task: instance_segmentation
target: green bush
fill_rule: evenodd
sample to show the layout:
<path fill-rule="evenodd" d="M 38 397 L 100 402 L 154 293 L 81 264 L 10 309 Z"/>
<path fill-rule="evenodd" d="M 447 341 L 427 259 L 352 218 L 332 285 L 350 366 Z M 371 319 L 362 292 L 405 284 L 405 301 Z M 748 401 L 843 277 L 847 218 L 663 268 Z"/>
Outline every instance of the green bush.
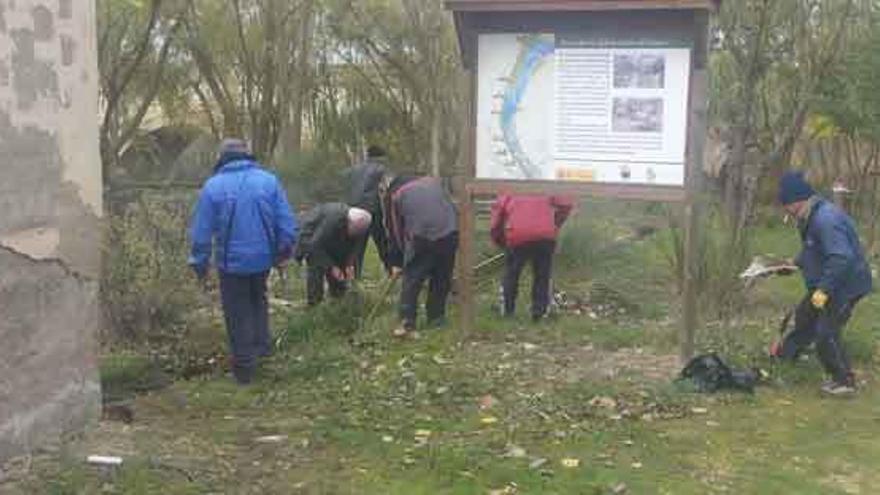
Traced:
<path fill-rule="evenodd" d="M 349 165 L 349 160 L 344 154 L 321 150 L 315 150 L 302 152 L 281 158 L 276 165 L 277 174 L 284 183 L 291 201 L 297 204 L 312 204 L 327 201 L 337 201 L 344 196 L 345 191 L 341 180 L 343 172 Z"/>
<path fill-rule="evenodd" d="M 320 305 L 302 310 L 293 310 L 288 313 L 285 331 L 280 334 L 278 343 L 280 349 L 284 350 L 291 345 L 320 341 L 326 337 L 349 336 L 361 329 L 368 311 L 376 304 L 378 297 L 369 291 L 356 289 L 349 291 L 339 300 L 329 297 Z"/>
<path fill-rule="evenodd" d="M 588 276 L 596 261 L 596 254 L 603 246 L 603 241 L 598 234 L 594 219 L 591 215 L 575 215 L 564 227 L 558 240 L 558 252 L 555 262 L 558 268 L 559 273 L 570 273 L 575 272 L 582 276 Z"/>
<path fill-rule="evenodd" d="M 675 294 L 662 254 L 662 245 L 665 238 L 657 234 L 658 226 L 663 224 L 663 217 L 658 214 L 658 206 L 650 203 L 644 205 L 627 203 L 617 204 L 608 202 L 592 201 L 581 205 L 577 213 L 565 226 L 560 237 L 554 279 L 561 289 L 595 300 L 596 290 L 616 293 L 626 300 L 628 309 L 643 314 L 664 313 L 661 309 Z"/>
<path fill-rule="evenodd" d="M 741 271 L 746 268 L 750 261 L 752 240 L 750 228 L 738 233 L 734 232 L 723 212 L 716 206 L 712 206 L 704 217 L 697 231 L 696 274 L 695 280 L 703 311 L 711 313 L 720 318 L 726 318 L 742 311 L 745 300 L 744 283 L 738 278 Z M 679 291 L 683 288 L 685 264 L 684 259 L 684 229 L 670 221 L 669 238 L 666 255 L 678 283 Z"/>
<path fill-rule="evenodd" d="M 160 339 L 176 335 L 187 318 L 205 297 L 187 267 L 187 227 L 190 207 L 187 201 L 170 201 L 164 197 L 145 195 L 138 200 L 129 204 L 124 210 L 110 217 L 101 290 L 106 324 L 110 340 L 139 341 Z"/>
<path fill-rule="evenodd" d="M 102 394 L 105 403 L 109 403 L 130 400 L 135 394 L 162 388 L 169 384 L 169 378 L 158 368 L 157 363 L 138 353 L 126 352 L 117 352 L 103 356 L 100 365 L 100 374 Z"/>

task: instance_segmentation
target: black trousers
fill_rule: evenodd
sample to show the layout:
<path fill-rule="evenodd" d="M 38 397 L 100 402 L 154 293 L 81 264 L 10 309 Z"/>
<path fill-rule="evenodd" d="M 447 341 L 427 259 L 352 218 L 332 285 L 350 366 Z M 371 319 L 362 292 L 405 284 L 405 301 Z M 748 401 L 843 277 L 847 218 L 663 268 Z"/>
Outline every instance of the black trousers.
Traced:
<path fill-rule="evenodd" d="M 531 313 L 534 318 L 539 318 L 546 313 L 550 302 L 550 284 L 553 256 L 555 249 L 555 241 L 547 240 L 527 243 L 507 250 L 505 261 L 505 271 L 502 282 L 504 302 L 504 315 L 511 315 L 515 314 L 516 301 L 518 294 L 520 276 L 525 265 L 530 262 L 532 266 L 533 279 L 532 288 L 532 300 Z"/>
<path fill-rule="evenodd" d="M 383 223 L 381 211 L 377 212 L 371 212 L 372 216 L 372 220 L 369 231 L 367 236 L 362 236 L 357 242 L 355 249 L 356 275 L 359 280 L 362 274 L 363 269 L 365 252 L 367 247 L 368 237 L 372 238 L 377 250 L 379 258 L 385 268 L 386 272 L 390 270 L 388 259 L 388 244 L 387 235 Z"/>
<path fill-rule="evenodd" d="M 405 327 L 410 330 L 415 328 L 417 316 L 419 296 L 424 282 L 428 280 L 428 295 L 426 305 L 427 321 L 431 324 L 442 323 L 445 317 L 447 299 L 450 291 L 458 242 L 457 233 L 435 241 L 420 239 L 413 239 L 403 270 L 403 280 L 400 301 L 400 316 Z"/>
<path fill-rule="evenodd" d="M 852 378 L 852 374 L 849 359 L 842 343 L 841 332 L 850 318 L 855 305 L 859 299 L 839 303 L 831 300 L 824 310 L 818 310 L 811 304 L 811 294 L 808 294 L 799 304 L 795 313 L 795 329 L 784 337 L 782 348 L 782 358 L 794 359 L 811 344 L 815 343 L 819 359 L 825 370 L 837 383 L 848 383 Z"/>
<path fill-rule="evenodd" d="M 324 297 L 325 289 L 324 285 L 326 280 L 330 296 L 336 298 L 342 297 L 346 292 L 348 287 L 346 282 L 337 280 L 332 276 L 330 268 L 320 267 L 309 265 L 307 271 L 307 306 L 314 306 L 323 301 Z"/>
<path fill-rule="evenodd" d="M 250 383 L 259 357 L 270 355 L 272 345 L 270 337 L 268 306 L 266 291 L 267 272 L 252 275 L 220 274 L 220 287 L 222 304 L 232 360 L 233 375 L 241 383 Z"/>

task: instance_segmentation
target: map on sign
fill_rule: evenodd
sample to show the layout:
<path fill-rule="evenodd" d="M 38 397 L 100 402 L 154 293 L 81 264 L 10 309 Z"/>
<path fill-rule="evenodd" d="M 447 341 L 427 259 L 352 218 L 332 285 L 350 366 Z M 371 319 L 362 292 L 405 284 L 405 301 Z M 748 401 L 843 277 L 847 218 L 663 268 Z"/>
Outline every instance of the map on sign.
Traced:
<path fill-rule="evenodd" d="M 690 48 L 636 40 L 612 40 L 548 34 L 484 34 L 479 37 L 477 152 L 477 177 L 491 179 L 527 179 L 670 185 L 684 185 L 688 79 L 690 68 Z"/>
<path fill-rule="evenodd" d="M 484 159 L 479 160 L 486 169 L 477 176 L 508 179 L 523 178 L 533 179 L 550 178 L 547 174 L 552 172 L 552 112 L 547 112 L 547 102 L 542 100 L 544 96 L 554 92 L 553 84 L 555 41 L 553 36 L 541 35 L 492 35 L 481 38 L 481 75 L 480 92 L 480 115 L 481 155 Z M 483 57 L 483 51 L 492 56 Z"/>

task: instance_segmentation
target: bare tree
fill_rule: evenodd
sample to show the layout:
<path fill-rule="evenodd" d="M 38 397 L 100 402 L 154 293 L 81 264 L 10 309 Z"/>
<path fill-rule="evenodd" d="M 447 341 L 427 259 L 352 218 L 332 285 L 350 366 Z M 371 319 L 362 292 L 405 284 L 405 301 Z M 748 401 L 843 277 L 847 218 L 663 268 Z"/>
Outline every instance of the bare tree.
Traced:
<path fill-rule="evenodd" d="M 810 113 L 814 108 L 821 83 L 842 60 L 843 49 L 849 40 L 850 28 L 855 16 L 868 6 L 863 0 L 745 0 L 724 3 L 718 22 L 719 49 L 715 56 L 716 82 L 713 109 L 716 120 L 729 128 L 730 154 L 720 173 L 720 182 L 724 204 L 734 233 L 742 233 L 754 209 L 758 183 L 762 178 L 787 166 Z"/>
<path fill-rule="evenodd" d="M 112 177 L 111 171 L 117 167 L 120 153 L 132 142 L 165 83 L 166 69 L 176 43 L 181 21 L 179 13 L 167 7 L 162 0 L 152 0 L 143 7 L 136 4 L 104 0 L 98 3 L 99 21 L 99 61 L 101 88 L 101 98 L 103 114 L 100 127 L 101 149 L 105 177 Z"/>

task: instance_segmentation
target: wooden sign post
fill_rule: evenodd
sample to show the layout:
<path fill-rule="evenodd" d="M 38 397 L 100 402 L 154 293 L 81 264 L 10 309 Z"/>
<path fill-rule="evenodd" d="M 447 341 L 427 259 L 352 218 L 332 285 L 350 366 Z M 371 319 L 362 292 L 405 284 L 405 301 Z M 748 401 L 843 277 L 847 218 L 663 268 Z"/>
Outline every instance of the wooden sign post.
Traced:
<path fill-rule="evenodd" d="M 462 328 L 469 332 L 475 321 L 474 283 L 475 241 L 474 198 L 500 192 L 569 194 L 684 204 L 685 261 L 681 355 L 684 360 L 693 355 L 696 323 L 695 267 L 698 218 L 696 204 L 707 124 L 708 34 L 710 12 L 718 7 L 718 0 L 447 0 L 446 7 L 453 12 L 464 66 L 471 75 L 467 175 L 460 180 L 460 306 Z"/>

